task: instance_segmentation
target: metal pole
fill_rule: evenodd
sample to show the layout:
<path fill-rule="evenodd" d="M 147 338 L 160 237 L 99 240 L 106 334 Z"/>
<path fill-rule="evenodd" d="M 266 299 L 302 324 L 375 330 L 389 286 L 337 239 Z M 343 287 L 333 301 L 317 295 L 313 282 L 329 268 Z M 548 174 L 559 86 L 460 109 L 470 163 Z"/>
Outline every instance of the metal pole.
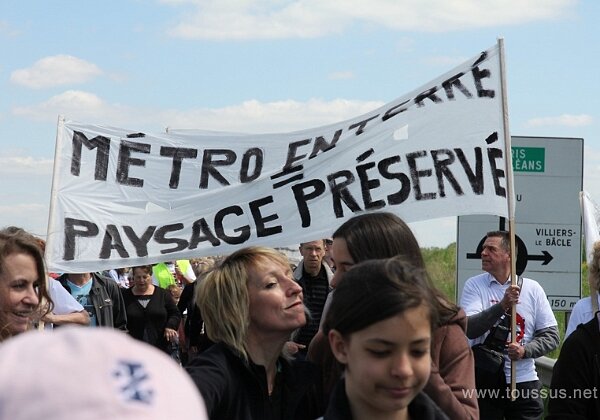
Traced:
<path fill-rule="evenodd" d="M 504 42 L 503 38 L 498 38 L 500 69 L 500 77 L 502 100 L 503 128 L 504 134 L 505 156 L 507 179 L 507 195 L 510 241 L 511 269 L 511 285 L 517 284 L 516 267 L 514 204 L 514 186 L 512 166 L 512 153 L 510 132 L 509 127 L 508 106 L 505 67 L 504 46 Z M 511 379 L 510 388 L 511 400 L 515 401 L 516 377 L 516 368 L 515 361 L 511 360 Z M 513 303 L 511 310 L 511 342 L 516 343 L 516 304 Z"/>

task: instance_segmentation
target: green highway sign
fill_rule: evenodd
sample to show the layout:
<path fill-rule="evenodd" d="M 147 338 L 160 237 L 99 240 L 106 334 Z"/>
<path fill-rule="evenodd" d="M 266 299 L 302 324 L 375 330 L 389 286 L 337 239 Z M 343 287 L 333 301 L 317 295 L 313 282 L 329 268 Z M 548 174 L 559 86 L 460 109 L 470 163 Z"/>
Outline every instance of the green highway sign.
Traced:
<path fill-rule="evenodd" d="M 518 172 L 544 172 L 545 166 L 545 147 L 512 147 L 512 155 L 513 171 Z"/>

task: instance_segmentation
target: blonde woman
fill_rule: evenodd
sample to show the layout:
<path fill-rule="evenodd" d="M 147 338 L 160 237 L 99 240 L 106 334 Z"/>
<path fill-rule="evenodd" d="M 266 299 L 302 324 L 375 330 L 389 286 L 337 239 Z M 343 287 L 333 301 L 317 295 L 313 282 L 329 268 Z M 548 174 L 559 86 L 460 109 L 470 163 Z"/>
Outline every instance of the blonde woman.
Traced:
<path fill-rule="evenodd" d="M 308 362 L 289 361 L 282 356 L 282 351 L 292 332 L 306 323 L 305 310 L 301 288 L 293 279 L 289 263 L 286 257 L 271 248 L 251 247 L 242 249 L 225 258 L 201 283 L 197 301 L 202 313 L 208 338 L 216 343 L 190 362 L 186 368 L 202 394 L 211 419 L 313 419 L 322 414 L 321 392 L 318 388 L 320 381 L 316 368 Z"/>

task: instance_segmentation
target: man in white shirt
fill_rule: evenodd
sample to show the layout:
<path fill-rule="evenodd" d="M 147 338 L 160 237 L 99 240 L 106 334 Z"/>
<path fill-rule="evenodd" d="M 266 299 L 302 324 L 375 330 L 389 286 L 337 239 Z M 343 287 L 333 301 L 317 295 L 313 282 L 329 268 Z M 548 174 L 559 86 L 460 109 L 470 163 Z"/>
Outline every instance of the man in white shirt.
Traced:
<path fill-rule="evenodd" d="M 600 306 L 600 295 L 598 292 L 600 285 L 600 241 L 596 241 L 593 246 L 592 258 L 588 265 L 588 280 L 590 287 L 590 296 L 583 298 L 576 302 L 572 310 L 566 330 L 564 340 L 581 324 L 585 324 L 593 319 L 595 314 Z"/>
<path fill-rule="evenodd" d="M 583 298 L 576 302 L 572 310 L 566 330 L 565 335 L 563 340 L 566 340 L 576 329 L 580 324 L 584 324 L 588 322 L 593 319 L 595 313 L 593 308 L 592 301 L 592 297 L 588 296 Z M 594 292 L 594 296 L 600 308 L 600 295 L 596 292 Z"/>
<path fill-rule="evenodd" d="M 516 323 L 517 327 L 515 343 L 508 337 L 509 342 L 504 345 L 504 369 L 505 381 L 502 385 L 501 394 L 496 397 L 480 392 L 478 400 L 481 418 L 486 420 L 517 419 L 541 419 L 543 412 L 543 404 L 540 393 L 541 385 L 536 372 L 534 359 L 548 353 L 558 347 L 559 337 L 557 323 L 544 291 L 535 280 L 523 278 L 520 286 L 511 284 L 510 238 L 508 232 L 502 231 L 487 232 L 481 255 L 482 269 L 487 272 L 468 279 L 465 284 L 461 298 L 461 304 L 468 316 L 467 335 L 472 346 L 484 342 L 491 329 L 499 323 L 504 314 L 510 313 L 511 306 L 515 301 L 517 316 Z M 515 402 L 510 400 L 509 388 L 511 368 L 511 360 L 515 361 L 517 390 Z"/>
<path fill-rule="evenodd" d="M 89 315 L 82 305 L 55 279 L 48 277 L 48 293 L 54 304 L 52 312 L 47 314 L 43 319 L 46 329 L 52 329 L 54 325 L 76 324 L 85 326 L 89 325 L 90 321 Z"/>

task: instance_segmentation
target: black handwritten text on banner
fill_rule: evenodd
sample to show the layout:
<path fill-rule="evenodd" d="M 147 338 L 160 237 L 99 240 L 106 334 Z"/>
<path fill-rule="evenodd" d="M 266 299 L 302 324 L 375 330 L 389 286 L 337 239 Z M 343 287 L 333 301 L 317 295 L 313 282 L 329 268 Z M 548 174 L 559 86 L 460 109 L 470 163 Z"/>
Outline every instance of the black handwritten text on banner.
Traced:
<path fill-rule="evenodd" d="M 171 130 L 163 134 L 151 134 L 122 129 L 89 125 L 68 121 L 59 121 L 47 254 L 50 269 L 58 271 L 89 271 L 204 255 L 224 254 L 242 246 L 258 244 L 274 246 L 287 245 L 327 236 L 345 220 L 360 212 L 382 210 L 394 212 L 409 222 L 445 216 L 477 213 L 506 215 L 506 181 L 501 109 L 498 52 L 494 47 L 419 89 L 364 116 L 323 127 L 284 134 L 244 134 L 208 132 L 197 130 Z"/>

